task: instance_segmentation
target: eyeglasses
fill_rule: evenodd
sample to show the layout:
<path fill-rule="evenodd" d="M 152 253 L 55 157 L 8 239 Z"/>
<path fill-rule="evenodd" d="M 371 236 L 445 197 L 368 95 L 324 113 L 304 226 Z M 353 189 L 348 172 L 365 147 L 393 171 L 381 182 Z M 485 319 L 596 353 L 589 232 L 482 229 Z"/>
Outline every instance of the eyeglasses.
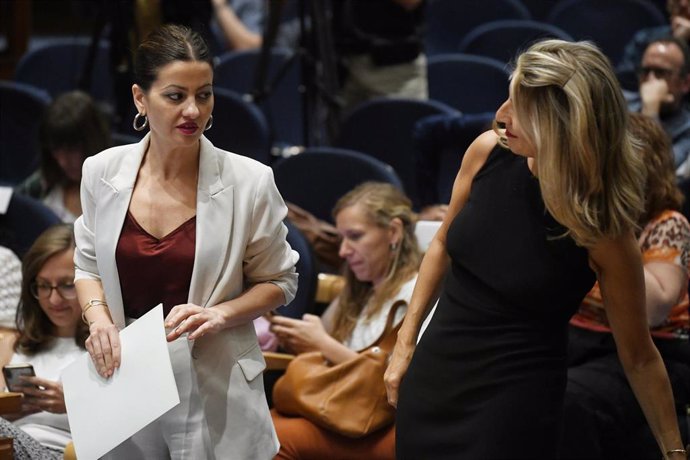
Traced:
<path fill-rule="evenodd" d="M 640 77 L 647 77 L 650 73 L 654 74 L 655 78 L 662 79 L 671 77 L 679 71 L 671 69 L 667 69 L 658 67 L 650 66 L 644 66 L 639 69 L 639 73 Z"/>
<path fill-rule="evenodd" d="M 30 285 L 31 294 L 37 299 L 48 299 L 51 295 L 54 288 L 62 298 L 66 300 L 71 300 L 77 298 L 77 294 L 75 286 L 73 283 L 61 283 L 55 286 L 46 284 L 40 284 L 35 282 Z"/>

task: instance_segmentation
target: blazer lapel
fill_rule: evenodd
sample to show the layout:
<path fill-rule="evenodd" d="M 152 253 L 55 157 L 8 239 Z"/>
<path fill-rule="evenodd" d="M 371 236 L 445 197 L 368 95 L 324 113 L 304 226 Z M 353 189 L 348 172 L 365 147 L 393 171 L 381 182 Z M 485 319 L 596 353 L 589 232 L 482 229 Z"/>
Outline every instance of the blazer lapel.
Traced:
<path fill-rule="evenodd" d="M 233 215 L 233 198 L 234 186 L 230 184 L 224 184 L 221 175 L 222 156 L 227 154 L 217 150 L 203 135 L 201 140 L 197 203 L 196 249 L 189 296 L 189 302 L 205 307 L 209 305 L 223 268 L 229 256 L 228 249 L 232 233 Z"/>
<path fill-rule="evenodd" d="M 111 307 L 115 304 L 120 308 L 111 308 L 114 322 L 119 327 L 125 327 L 124 309 L 119 278 L 115 256 L 118 241 L 131 198 L 132 193 L 142 159 L 148 145 L 149 135 L 148 133 L 139 143 L 132 147 L 131 151 L 126 154 L 119 166 L 112 176 L 101 177 L 101 182 L 104 189 L 99 206 L 98 226 L 103 230 L 96 232 L 97 247 L 102 249 L 98 255 L 98 263 L 101 276 L 112 281 L 112 291 L 107 293 Z"/>

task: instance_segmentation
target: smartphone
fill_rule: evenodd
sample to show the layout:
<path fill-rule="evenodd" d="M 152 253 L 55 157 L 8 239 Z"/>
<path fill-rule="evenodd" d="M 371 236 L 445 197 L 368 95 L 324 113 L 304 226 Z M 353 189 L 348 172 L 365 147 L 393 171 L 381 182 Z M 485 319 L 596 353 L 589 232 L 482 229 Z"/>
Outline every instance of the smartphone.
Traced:
<path fill-rule="evenodd" d="M 27 363 L 18 363 L 16 364 L 11 364 L 3 366 L 3 374 L 8 390 L 14 392 L 22 392 L 23 388 L 31 385 L 24 381 L 19 377 L 24 376 L 35 376 L 35 372 L 33 366 Z"/>

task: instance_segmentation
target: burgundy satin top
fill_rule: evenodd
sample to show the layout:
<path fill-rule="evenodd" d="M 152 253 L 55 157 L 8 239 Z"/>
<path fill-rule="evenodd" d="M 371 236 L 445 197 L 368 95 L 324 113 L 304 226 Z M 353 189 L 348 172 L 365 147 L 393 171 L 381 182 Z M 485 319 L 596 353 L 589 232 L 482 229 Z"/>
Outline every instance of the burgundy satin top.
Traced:
<path fill-rule="evenodd" d="M 125 316 L 131 318 L 138 318 L 162 302 L 166 316 L 175 305 L 187 303 L 191 281 L 195 252 L 196 216 L 192 217 L 161 239 L 153 237 L 137 222 L 132 214 L 128 211 L 116 249 L 116 261 L 121 287 Z"/>

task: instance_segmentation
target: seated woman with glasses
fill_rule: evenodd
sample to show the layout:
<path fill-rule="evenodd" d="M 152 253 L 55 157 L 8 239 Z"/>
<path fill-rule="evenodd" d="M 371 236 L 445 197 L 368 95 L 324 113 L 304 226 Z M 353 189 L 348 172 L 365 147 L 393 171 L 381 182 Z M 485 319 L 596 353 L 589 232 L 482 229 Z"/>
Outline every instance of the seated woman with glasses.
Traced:
<path fill-rule="evenodd" d="M 89 331 L 81 319 L 81 312 L 74 285 L 74 269 L 73 258 L 75 245 L 72 225 L 62 224 L 50 228 L 40 235 L 26 254 L 22 264 L 22 281 L 20 301 L 16 317 L 17 337 L 12 350 L 0 351 L 1 364 L 29 363 L 33 366 L 36 376 L 26 378 L 20 389 L 24 396 L 20 412 L 0 418 L 0 435 L 13 438 L 15 459 L 61 459 L 66 446 L 71 440 L 62 385 L 59 379 L 61 371 L 86 350 L 84 344 Z"/>

